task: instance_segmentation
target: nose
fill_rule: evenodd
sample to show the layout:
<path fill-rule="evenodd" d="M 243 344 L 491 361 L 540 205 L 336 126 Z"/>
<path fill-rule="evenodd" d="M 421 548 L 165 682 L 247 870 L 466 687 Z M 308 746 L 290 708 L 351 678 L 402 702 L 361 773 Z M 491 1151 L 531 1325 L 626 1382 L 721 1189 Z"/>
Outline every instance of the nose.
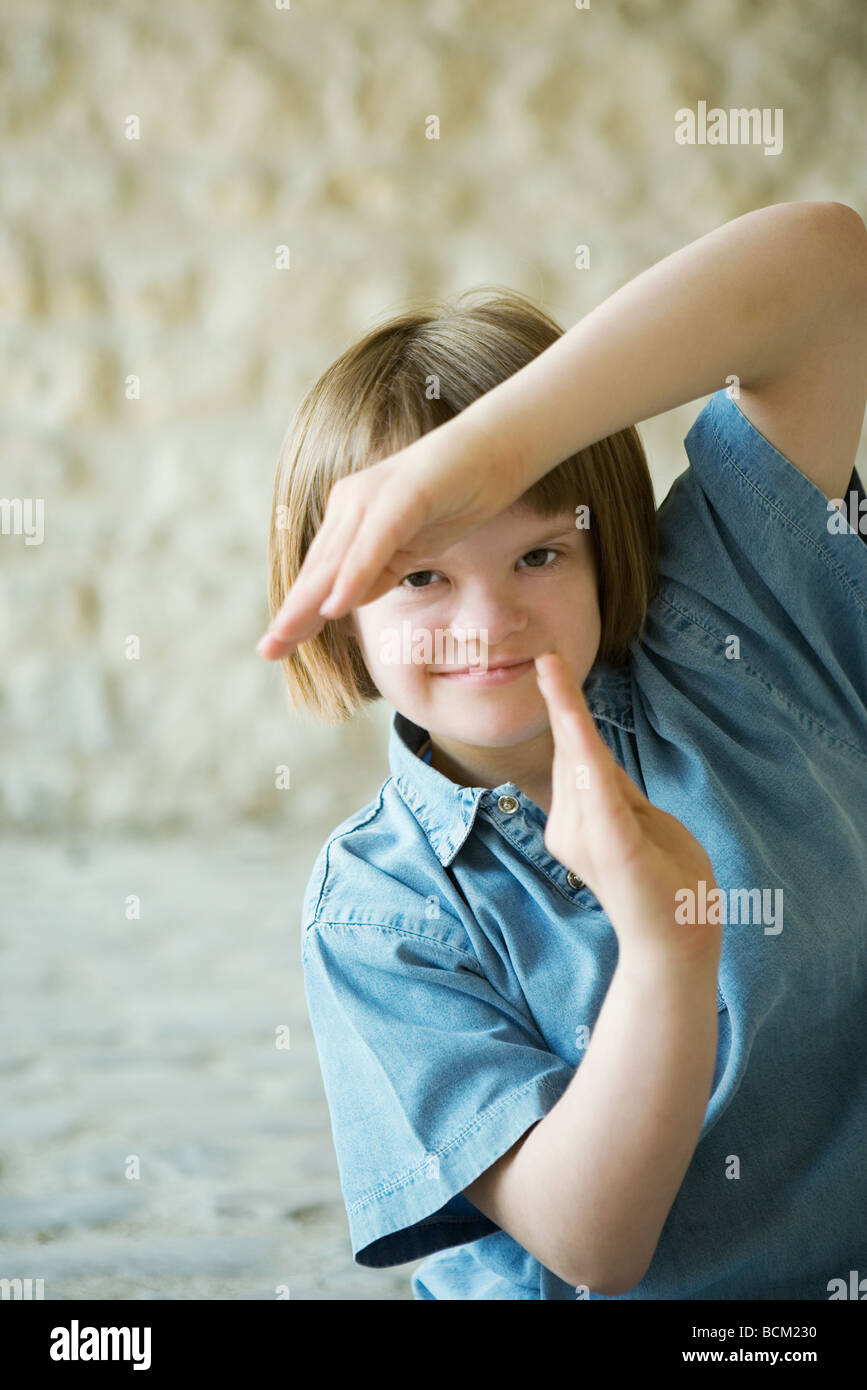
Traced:
<path fill-rule="evenodd" d="M 529 620 L 526 608 L 513 597 L 492 587 L 478 586 L 471 591 L 467 591 L 455 605 L 449 617 L 449 629 L 457 636 L 463 631 L 467 636 L 467 640 L 474 640 L 479 649 L 492 651 L 509 642 L 526 629 Z"/>

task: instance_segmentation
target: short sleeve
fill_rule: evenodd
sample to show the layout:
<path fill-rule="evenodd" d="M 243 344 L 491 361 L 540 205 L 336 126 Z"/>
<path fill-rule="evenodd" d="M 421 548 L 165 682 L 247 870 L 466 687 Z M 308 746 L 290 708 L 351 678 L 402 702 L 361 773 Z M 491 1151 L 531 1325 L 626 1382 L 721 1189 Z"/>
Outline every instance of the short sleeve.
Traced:
<path fill-rule="evenodd" d="M 756 692 L 762 687 L 781 705 L 788 703 L 844 738 L 861 742 L 867 693 L 867 539 L 838 512 L 825 495 L 760 433 L 723 389 L 712 396 L 683 440 L 691 467 L 677 478 L 660 508 L 660 625 L 648 644 L 666 645 L 666 629 L 708 655 L 706 676 L 720 695 L 734 671 L 750 672 Z M 864 496 L 855 470 L 850 487 L 856 497 Z M 735 651 L 740 661 L 727 660 Z"/>
<path fill-rule="evenodd" d="M 482 972 L 475 955 L 436 936 L 387 926 L 313 922 L 306 931 L 302 951 L 305 993 L 324 1084 L 354 1259 L 363 1266 L 382 1267 L 404 1263 L 496 1232 L 499 1228 L 462 1195 L 462 1190 L 514 1144 L 529 1127 L 549 1111 L 564 1092 L 576 1068 L 550 1052 L 529 1016 L 499 995 Z"/>

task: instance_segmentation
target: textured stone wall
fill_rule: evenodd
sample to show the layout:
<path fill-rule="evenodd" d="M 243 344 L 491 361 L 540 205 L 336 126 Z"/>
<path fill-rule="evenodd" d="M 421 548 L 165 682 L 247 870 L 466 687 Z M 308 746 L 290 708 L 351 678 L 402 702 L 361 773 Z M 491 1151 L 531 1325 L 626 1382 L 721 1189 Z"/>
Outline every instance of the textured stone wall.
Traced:
<path fill-rule="evenodd" d="M 0 814 L 4 823 L 33 831 L 226 827 L 242 819 L 326 829 L 363 802 L 385 774 L 386 708 L 340 732 L 302 722 L 286 710 L 280 673 L 253 653 L 266 618 L 265 547 L 274 463 L 286 424 L 307 385 L 353 338 L 409 297 L 495 282 L 533 293 L 566 328 L 632 275 L 718 224 L 766 202 L 833 197 L 865 211 L 865 24 L 861 0 L 719 0 L 573 4 L 444 0 L 425 7 L 393 0 L 295 0 L 284 10 L 265 0 L 119 0 L 103 4 L 7 0 L 3 7 L 0 276 L 4 426 L 0 496 L 44 499 L 43 543 L 0 535 L 2 702 Z M 677 146 L 674 112 L 701 102 L 784 109 L 784 150 L 774 157 L 753 146 Z M 643 427 L 660 496 L 686 463 L 681 441 L 701 402 Z M 291 789 L 275 791 L 274 768 L 290 765 Z M 575 269 L 575 244 L 591 246 L 590 269 Z M 275 247 L 290 246 L 290 268 L 276 268 Z M 429 116 L 439 116 L 440 139 L 424 138 Z M 140 638 L 139 660 L 124 655 L 129 635 Z"/>

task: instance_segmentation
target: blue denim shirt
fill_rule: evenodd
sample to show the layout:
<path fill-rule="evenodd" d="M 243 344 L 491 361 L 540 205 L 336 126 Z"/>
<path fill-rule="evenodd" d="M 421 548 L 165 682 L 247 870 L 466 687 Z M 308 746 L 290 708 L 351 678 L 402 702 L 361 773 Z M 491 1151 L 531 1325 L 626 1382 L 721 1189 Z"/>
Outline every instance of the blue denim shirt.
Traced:
<path fill-rule="evenodd" d="M 852 525 L 833 534 L 826 497 L 755 429 L 724 390 L 703 408 L 684 441 L 691 466 L 677 478 L 660 509 L 660 590 L 624 668 L 595 664 L 583 686 L 598 729 L 614 756 L 652 803 L 676 815 L 704 845 L 727 903 L 719 978 L 717 1062 L 701 1134 L 645 1278 L 622 1299 L 828 1299 L 830 1281 L 867 1268 L 867 547 Z M 492 789 L 456 786 L 420 758 L 427 732 L 395 712 L 390 732 L 388 777 L 375 800 L 336 828 L 317 858 L 304 899 L 302 955 L 307 1002 L 320 1061 L 355 1261 L 378 1268 L 426 1258 L 412 1276 L 412 1296 L 422 1299 L 575 1299 L 577 1293 L 469 1202 L 461 1191 L 555 1105 L 580 1064 L 618 961 L 616 933 L 592 893 L 545 850 L 545 814 L 510 781 Z"/>

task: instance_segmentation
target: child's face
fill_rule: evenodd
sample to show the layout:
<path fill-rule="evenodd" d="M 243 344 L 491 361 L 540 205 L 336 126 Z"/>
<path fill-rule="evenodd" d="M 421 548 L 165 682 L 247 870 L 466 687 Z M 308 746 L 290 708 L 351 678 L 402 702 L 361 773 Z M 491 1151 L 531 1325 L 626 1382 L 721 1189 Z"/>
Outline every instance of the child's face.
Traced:
<path fill-rule="evenodd" d="M 562 655 L 581 684 L 596 658 L 601 634 L 595 567 L 589 531 L 575 527 L 575 513 L 567 509 L 559 516 L 542 517 L 520 501 L 438 556 L 425 556 L 393 589 L 349 615 L 370 675 L 387 703 L 434 736 L 471 748 L 515 748 L 548 729 L 547 708 L 537 685 L 533 657 L 551 649 Z M 524 663 L 506 680 L 491 677 L 491 667 L 520 660 Z M 476 674 L 446 676 L 447 668 L 476 666 Z"/>

